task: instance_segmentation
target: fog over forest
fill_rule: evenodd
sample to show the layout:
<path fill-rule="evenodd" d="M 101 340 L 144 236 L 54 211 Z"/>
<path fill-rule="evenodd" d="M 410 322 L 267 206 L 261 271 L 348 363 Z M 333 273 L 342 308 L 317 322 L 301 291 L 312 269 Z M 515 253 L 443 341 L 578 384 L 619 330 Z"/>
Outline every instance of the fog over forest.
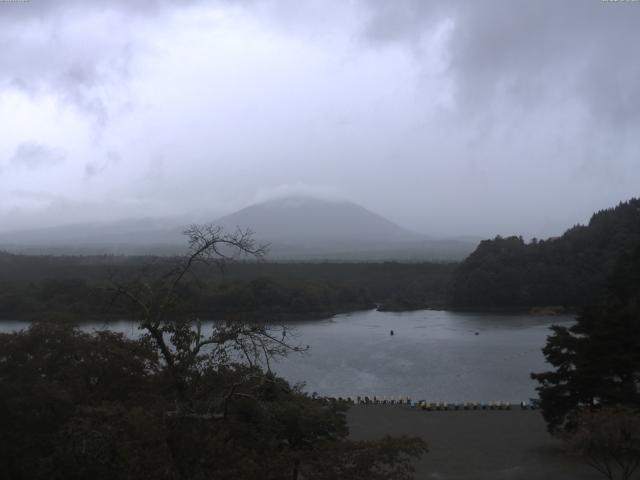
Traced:
<path fill-rule="evenodd" d="M 508 2 L 459 0 L 454 2 L 357 0 L 346 2 L 268 0 L 212 1 L 39 0 L 1 4 L 0 17 L 0 63 L 0 232 L 81 222 L 156 217 L 190 221 L 213 220 L 265 199 L 292 194 L 353 201 L 414 232 L 439 236 L 514 234 L 542 237 L 561 234 L 569 225 L 587 222 L 592 212 L 637 195 L 640 176 L 638 156 L 640 117 L 640 64 L 637 60 L 639 5 L 633 2 L 573 1 Z"/>

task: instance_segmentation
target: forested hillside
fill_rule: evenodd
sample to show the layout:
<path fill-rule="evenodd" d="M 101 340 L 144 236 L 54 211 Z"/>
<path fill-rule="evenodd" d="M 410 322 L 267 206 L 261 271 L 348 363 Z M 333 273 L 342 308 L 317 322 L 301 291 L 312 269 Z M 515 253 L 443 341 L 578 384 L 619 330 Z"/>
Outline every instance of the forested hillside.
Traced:
<path fill-rule="evenodd" d="M 463 308 L 479 307 L 484 308 L 518 308 L 538 306 L 562 306 L 572 308 L 591 304 L 602 294 L 606 281 L 619 257 L 630 252 L 640 244 L 640 199 L 635 198 L 611 208 L 594 213 L 587 226 L 578 225 L 566 231 L 561 237 L 527 242 L 520 237 L 497 238 L 481 242 L 477 249 L 456 269 L 452 283 L 452 303 L 454 307 Z"/>

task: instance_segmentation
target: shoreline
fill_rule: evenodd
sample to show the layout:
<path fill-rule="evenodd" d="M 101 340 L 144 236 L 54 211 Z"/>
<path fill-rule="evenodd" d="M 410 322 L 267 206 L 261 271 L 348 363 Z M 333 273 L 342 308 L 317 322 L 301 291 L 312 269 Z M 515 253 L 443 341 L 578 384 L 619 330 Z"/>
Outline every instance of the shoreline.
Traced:
<path fill-rule="evenodd" d="M 385 308 L 384 304 L 378 304 L 365 309 L 362 305 L 351 308 L 342 308 L 334 310 L 298 313 L 292 312 L 259 312 L 253 311 L 206 315 L 202 312 L 198 315 L 206 321 L 235 320 L 249 320 L 258 323 L 291 323 L 330 319 L 336 316 L 362 312 L 375 311 L 383 313 L 407 313 L 419 311 L 440 311 L 458 313 L 493 314 L 500 315 L 523 315 L 557 317 L 576 314 L 577 310 L 571 308 L 559 307 L 495 308 L 491 309 L 483 308 L 458 308 L 444 305 L 399 309 Z M 31 313 L 24 316 L 0 317 L 0 323 L 18 322 L 55 321 L 68 321 L 79 325 L 98 322 L 111 323 L 129 321 L 118 314 L 110 313 L 99 314 L 93 313 L 84 315 L 80 314 L 70 314 L 63 312 L 52 312 L 48 316 Z M 75 316 L 83 318 L 72 318 Z"/>

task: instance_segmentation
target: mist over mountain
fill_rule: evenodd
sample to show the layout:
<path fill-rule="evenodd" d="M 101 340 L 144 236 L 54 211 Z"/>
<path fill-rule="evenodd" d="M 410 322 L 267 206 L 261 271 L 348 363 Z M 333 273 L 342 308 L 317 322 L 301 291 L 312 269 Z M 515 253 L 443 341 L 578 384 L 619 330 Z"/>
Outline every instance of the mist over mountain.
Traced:
<path fill-rule="evenodd" d="M 470 239 L 436 239 L 413 232 L 357 204 L 345 201 L 327 200 L 304 196 L 287 196 L 273 199 L 249 206 L 212 222 L 228 231 L 239 229 L 251 229 L 257 242 L 269 244 L 269 258 L 279 260 L 332 260 L 351 261 L 395 260 L 406 261 L 435 260 L 460 260 L 470 253 L 477 243 Z M 117 222 L 78 224 L 0 234 L 0 247 L 12 252 L 33 253 L 82 254 L 89 253 L 170 254 L 182 252 L 186 242 L 181 233 L 189 222 L 172 219 L 134 219 Z"/>
<path fill-rule="evenodd" d="M 100 254 L 104 253 L 123 254 L 175 254 L 185 243 L 182 233 L 184 229 L 182 222 L 175 219 L 140 218 L 109 222 L 78 223 L 30 230 L 23 230 L 0 234 L 0 248 L 11 252 L 41 254 Z"/>
<path fill-rule="evenodd" d="M 270 200 L 247 207 L 217 220 L 215 223 L 229 230 L 239 227 L 252 229 L 257 239 L 278 242 L 293 242 L 311 246 L 320 245 L 326 242 L 343 243 L 350 246 L 356 243 L 367 245 L 419 240 L 422 236 L 397 225 L 387 219 L 353 202 L 324 200 L 311 197 L 289 196 Z"/>
<path fill-rule="evenodd" d="M 215 222 L 228 230 L 250 228 L 256 241 L 269 243 L 270 258 L 296 260 L 319 260 L 326 259 L 347 261 L 398 260 L 402 261 L 439 260 L 460 260 L 471 252 L 477 242 L 455 239 L 437 239 L 417 233 L 396 224 L 384 217 L 352 202 L 320 199 L 306 196 L 289 196 L 270 200 L 250 206 L 219 219 Z"/>

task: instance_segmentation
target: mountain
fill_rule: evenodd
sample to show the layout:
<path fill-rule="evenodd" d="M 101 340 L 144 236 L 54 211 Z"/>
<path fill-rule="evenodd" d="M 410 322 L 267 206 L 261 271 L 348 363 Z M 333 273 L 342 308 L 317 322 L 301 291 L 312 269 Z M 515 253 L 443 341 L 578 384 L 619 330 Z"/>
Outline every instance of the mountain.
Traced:
<path fill-rule="evenodd" d="M 477 242 L 455 239 L 434 239 L 411 231 L 396 224 L 382 216 L 352 202 L 323 200 L 309 197 L 294 196 L 274 199 L 250 206 L 211 222 L 233 232 L 238 228 L 253 230 L 256 242 L 269 244 L 269 258 L 277 260 L 316 261 L 328 260 L 347 261 L 388 261 L 460 260 L 472 251 Z M 93 254 L 107 253 L 138 254 L 174 254 L 185 250 L 185 240 L 181 233 L 187 222 L 161 219 L 136 219 L 116 222 L 78 224 L 0 234 L 0 249 L 22 253 Z"/>
<path fill-rule="evenodd" d="M 254 233 L 254 237 L 258 242 L 269 243 L 270 258 L 294 260 L 348 260 L 371 261 L 396 260 L 405 261 L 462 259 L 473 249 L 475 243 L 463 241 L 434 239 L 411 231 L 394 223 L 382 216 L 352 202 L 322 200 L 310 197 L 295 196 L 274 199 L 247 207 L 213 222 L 229 230 L 250 228 Z"/>
<path fill-rule="evenodd" d="M 468 308 L 488 307 L 515 308 L 542 306 L 580 307 L 594 303 L 602 296 L 608 279 L 617 263 L 640 247 L 640 199 L 635 198 L 611 208 L 596 212 L 586 226 L 578 225 L 569 229 L 560 237 L 526 243 L 520 236 L 481 241 L 477 248 L 456 270 L 452 284 L 452 302 L 454 306 Z"/>
<path fill-rule="evenodd" d="M 377 244 L 419 240 L 421 236 L 395 224 L 385 218 L 354 203 L 342 201 L 327 201 L 309 197 L 294 196 L 275 199 L 252 205 L 214 221 L 226 229 L 243 228 L 250 228 L 257 238 L 269 241 L 311 245 L 319 245 L 326 241 L 339 242 L 349 245 L 356 243 Z"/>

